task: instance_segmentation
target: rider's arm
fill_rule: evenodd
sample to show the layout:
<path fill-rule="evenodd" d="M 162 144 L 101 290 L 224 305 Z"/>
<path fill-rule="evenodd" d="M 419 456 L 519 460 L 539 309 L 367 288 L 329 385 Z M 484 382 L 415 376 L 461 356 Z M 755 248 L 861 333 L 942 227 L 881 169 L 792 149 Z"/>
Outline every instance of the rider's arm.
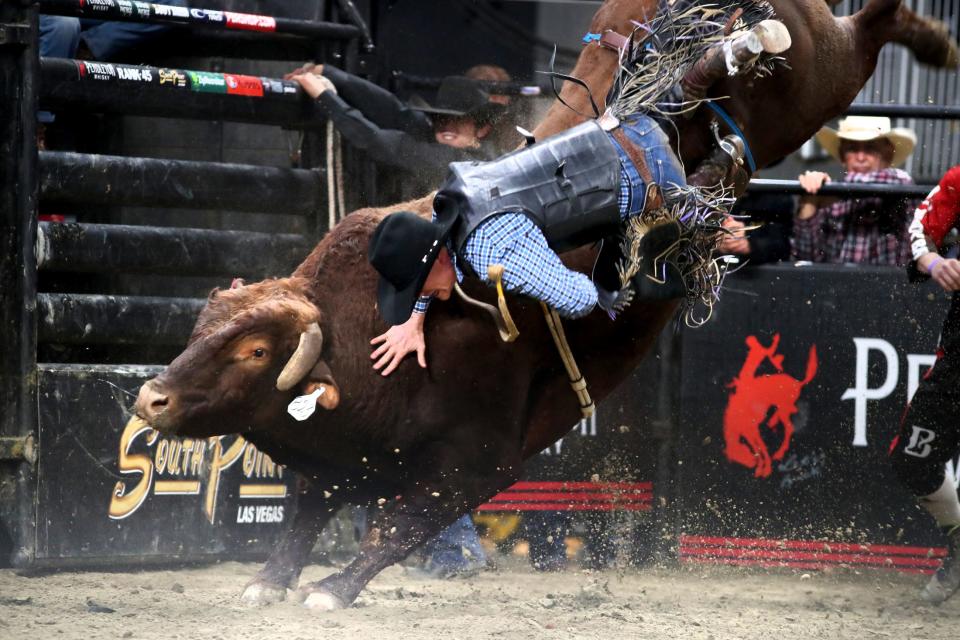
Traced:
<path fill-rule="evenodd" d="M 555 308 L 560 315 L 570 318 L 579 318 L 589 313 L 597 303 L 597 291 L 589 277 L 566 267 L 548 244 L 540 229 L 522 213 L 510 213 L 497 216 L 481 224 L 468 239 L 464 251 L 464 256 L 478 274 L 485 278 L 487 267 L 493 264 L 501 264 L 505 267 L 502 282 L 505 289 L 539 300 Z"/>
<path fill-rule="evenodd" d="M 412 109 L 388 90 L 364 79 L 329 65 L 323 65 L 322 75 L 330 80 L 336 86 L 338 93 L 346 103 L 360 109 L 367 118 L 381 128 L 401 130 L 424 139 L 433 138 L 432 124 L 426 114 Z"/>
<path fill-rule="evenodd" d="M 424 314 L 428 311 L 430 305 L 433 299 L 433 296 L 420 296 L 417 300 L 415 304 L 413 312 L 415 313 Z"/>
<path fill-rule="evenodd" d="M 426 141 L 400 130 L 381 128 L 365 117 L 363 113 L 349 105 L 336 94 L 326 91 L 319 96 L 318 102 L 339 132 L 354 146 L 367 152 L 376 162 L 409 170 L 428 168 L 444 169 L 452 162 L 463 160 L 466 153 L 462 150 L 430 141 Z"/>

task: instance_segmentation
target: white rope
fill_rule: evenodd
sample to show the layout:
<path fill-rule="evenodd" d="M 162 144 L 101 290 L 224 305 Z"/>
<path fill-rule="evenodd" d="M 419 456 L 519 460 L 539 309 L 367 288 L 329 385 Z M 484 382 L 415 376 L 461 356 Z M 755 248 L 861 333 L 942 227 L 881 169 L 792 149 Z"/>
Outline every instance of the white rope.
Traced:
<path fill-rule="evenodd" d="M 326 146 L 325 151 L 325 162 L 327 181 L 328 227 L 328 231 L 336 225 L 337 219 L 334 167 L 335 163 L 334 158 L 334 140 L 335 130 L 332 121 L 328 121 L 326 126 L 325 137 Z"/>
<path fill-rule="evenodd" d="M 344 199 L 345 197 L 343 162 L 343 149 L 342 138 L 338 131 L 335 134 L 335 159 L 337 192 L 337 203 L 338 207 L 337 214 L 337 221 L 342 220 L 346 212 Z"/>

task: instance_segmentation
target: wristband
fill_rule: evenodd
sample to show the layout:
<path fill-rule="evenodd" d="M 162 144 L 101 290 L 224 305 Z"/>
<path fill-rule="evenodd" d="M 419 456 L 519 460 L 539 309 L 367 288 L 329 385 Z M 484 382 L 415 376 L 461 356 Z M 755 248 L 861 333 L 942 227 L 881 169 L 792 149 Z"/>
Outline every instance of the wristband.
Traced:
<path fill-rule="evenodd" d="M 932 276 L 935 267 L 940 261 L 941 263 L 943 259 L 942 257 L 938 257 L 933 260 L 933 261 L 929 266 L 927 270 L 928 274 Z"/>

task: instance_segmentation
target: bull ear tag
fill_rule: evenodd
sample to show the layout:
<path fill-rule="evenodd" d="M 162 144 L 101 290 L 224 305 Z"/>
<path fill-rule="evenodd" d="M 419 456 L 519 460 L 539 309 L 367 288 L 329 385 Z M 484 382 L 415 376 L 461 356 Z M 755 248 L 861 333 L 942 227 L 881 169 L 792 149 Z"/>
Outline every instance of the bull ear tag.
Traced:
<path fill-rule="evenodd" d="M 288 406 L 287 412 L 297 421 L 303 421 L 310 417 L 316 410 L 317 400 L 326 390 L 326 386 L 318 386 L 312 393 L 296 397 Z"/>

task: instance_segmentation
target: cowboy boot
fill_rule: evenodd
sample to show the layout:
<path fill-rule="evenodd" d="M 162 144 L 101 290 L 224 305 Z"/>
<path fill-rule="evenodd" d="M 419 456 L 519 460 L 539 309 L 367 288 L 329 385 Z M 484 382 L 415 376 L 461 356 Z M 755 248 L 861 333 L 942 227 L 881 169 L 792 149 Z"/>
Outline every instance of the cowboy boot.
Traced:
<path fill-rule="evenodd" d="M 718 144 L 687 178 L 688 184 L 701 187 L 713 187 L 719 184 L 731 186 L 735 189 L 745 189 L 749 177 L 743 169 L 745 153 L 745 144 L 739 136 L 730 134 L 720 140 Z"/>
<path fill-rule="evenodd" d="M 682 298 L 687 294 L 681 271 L 671 259 L 671 254 L 681 238 L 681 227 L 677 221 L 666 221 L 652 227 L 640 238 L 640 269 L 632 280 L 636 294 L 634 300 L 666 300 Z"/>
<path fill-rule="evenodd" d="M 960 589 L 960 524 L 944 529 L 948 539 L 947 553 L 940 566 L 921 591 L 920 596 L 925 602 L 938 605 L 944 602 Z"/>

